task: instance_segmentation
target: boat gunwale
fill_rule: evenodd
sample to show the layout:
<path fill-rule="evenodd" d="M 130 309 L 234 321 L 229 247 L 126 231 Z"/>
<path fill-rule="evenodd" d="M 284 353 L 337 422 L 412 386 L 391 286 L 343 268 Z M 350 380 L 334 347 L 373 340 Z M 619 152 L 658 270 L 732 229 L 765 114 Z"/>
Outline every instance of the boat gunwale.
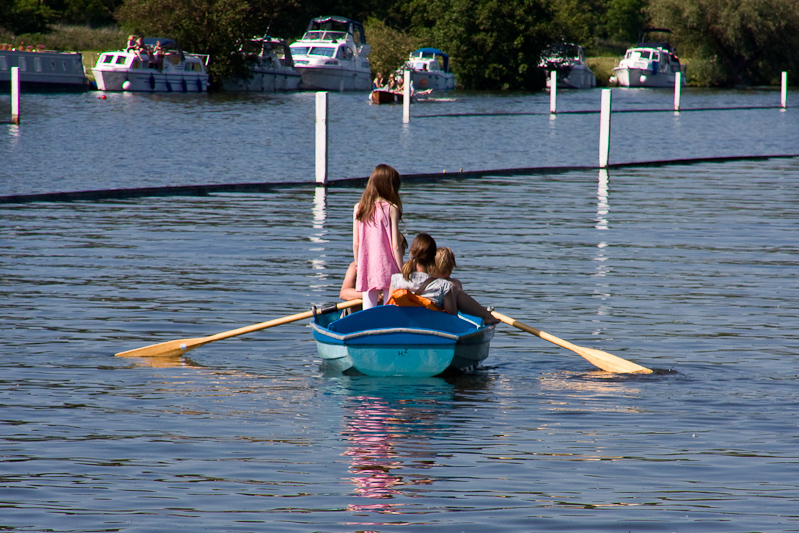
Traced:
<path fill-rule="evenodd" d="M 370 336 L 401 333 L 410 334 L 417 334 L 427 336 L 435 336 L 457 341 L 468 339 L 474 336 L 481 334 L 486 330 L 495 326 L 486 326 L 469 333 L 459 335 L 436 330 L 416 328 L 406 328 L 408 327 L 372 329 L 345 334 L 336 333 L 313 322 L 311 327 L 316 331 L 325 336 L 344 342 L 357 338 Z"/>

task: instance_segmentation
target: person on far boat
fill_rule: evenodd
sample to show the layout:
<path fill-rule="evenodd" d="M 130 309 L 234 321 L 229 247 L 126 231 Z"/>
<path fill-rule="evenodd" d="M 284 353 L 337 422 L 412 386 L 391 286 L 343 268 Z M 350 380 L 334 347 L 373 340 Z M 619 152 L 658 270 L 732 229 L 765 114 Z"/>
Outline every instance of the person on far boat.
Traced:
<path fill-rule="evenodd" d="M 135 35 L 130 35 L 127 42 L 126 51 L 134 51 L 136 50 L 137 42 L 137 36 Z"/>
<path fill-rule="evenodd" d="M 400 185 L 400 175 L 392 166 L 381 164 L 375 167 L 359 202 L 354 206 L 353 217 L 353 253 L 357 268 L 356 289 L 362 293 L 363 309 L 377 306 L 379 291 L 388 291 L 392 275 L 399 272 L 402 259 L 399 225 L 402 215 L 402 205 L 399 193 Z"/>
<path fill-rule="evenodd" d="M 159 71 L 163 70 L 163 62 L 166 52 L 164 48 L 161 44 L 161 41 L 157 41 L 154 50 L 153 50 L 157 67 Z"/>

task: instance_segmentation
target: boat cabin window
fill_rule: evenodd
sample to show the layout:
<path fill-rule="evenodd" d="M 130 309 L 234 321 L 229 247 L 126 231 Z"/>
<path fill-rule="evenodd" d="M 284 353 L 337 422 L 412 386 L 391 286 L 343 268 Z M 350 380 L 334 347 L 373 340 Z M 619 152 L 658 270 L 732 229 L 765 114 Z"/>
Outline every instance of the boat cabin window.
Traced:
<path fill-rule="evenodd" d="M 186 71 L 202 71 L 202 67 L 201 63 L 197 62 L 187 62 L 184 67 Z"/>
<path fill-rule="evenodd" d="M 5 56 L 0 56 L 0 70 L 8 70 L 8 65 Z"/>
<path fill-rule="evenodd" d="M 122 55 L 121 55 L 116 58 L 116 64 L 125 64 L 127 59 L 126 56 Z"/>
<path fill-rule="evenodd" d="M 329 47 L 313 47 L 308 51 L 308 55 L 312 55 L 326 57 L 333 57 L 335 52 L 335 48 Z"/>
<path fill-rule="evenodd" d="M 109 63 L 113 63 L 114 57 L 112 54 L 107 54 L 103 56 L 102 63 L 106 63 L 107 64 Z"/>
<path fill-rule="evenodd" d="M 20 71 L 27 71 L 27 65 L 26 58 L 24 57 L 20 57 L 19 60 L 19 65 Z"/>
<path fill-rule="evenodd" d="M 298 56 L 307 55 L 308 47 L 294 46 L 292 46 L 291 49 L 292 54 Z"/>
<path fill-rule="evenodd" d="M 37 57 L 35 58 L 34 59 L 34 70 L 37 72 L 42 72 L 42 65 L 41 58 Z"/>

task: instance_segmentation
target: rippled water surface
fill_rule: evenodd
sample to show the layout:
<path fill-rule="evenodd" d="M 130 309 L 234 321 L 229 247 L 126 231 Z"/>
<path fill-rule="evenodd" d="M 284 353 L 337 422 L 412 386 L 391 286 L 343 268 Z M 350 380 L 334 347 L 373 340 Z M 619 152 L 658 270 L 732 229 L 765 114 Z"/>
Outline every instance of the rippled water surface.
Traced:
<path fill-rule="evenodd" d="M 652 375 L 611 375 L 574 353 L 507 326 L 499 326 L 484 366 L 468 377 L 420 379 L 352 377 L 323 373 L 307 323 L 290 324 L 202 346 L 181 359 L 115 359 L 114 353 L 161 341 L 209 335 L 334 302 L 351 253 L 351 210 L 361 191 L 354 189 L 287 189 L 272 193 L 0 206 L 0 529 L 26 531 L 428 531 L 799 531 L 799 335 L 796 330 L 799 305 L 799 158 L 763 160 L 557 173 L 405 184 L 403 232 L 428 231 L 457 254 L 456 276 L 484 304 L 580 346 L 601 349 L 656 370 Z M 102 103 L 94 93 L 33 98 L 23 126 L 3 128 L 3 194 L 136 186 L 127 176 L 137 167 L 143 185 L 259 181 L 267 174 L 296 181 L 313 172 L 312 144 L 291 143 L 291 135 L 313 126 L 312 95 L 194 100 L 115 95 Z M 594 164 L 596 140 L 569 142 L 565 125 L 598 122 L 596 115 L 426 118 L 398 125 L 402 109 L 370 106 L 350 95 L 330 95 L 362 111 L 353 121 L 337 118 L 343 152 L 330 163 L 341 175 L 366 176 L 377 161 L 395 162 L 408 172 L 438 169 L 435 153 L 448 165 L 494 168 L 563 164 L 564 154 L 574 154 L 578 164 Z M 700 122 L 695 140 L 651 145 L 663 154 L 615 154 L 615 161 L 794 152 L 797 113 L 763 110 L 619 115 L 614 121 L 642 133 L 613 146 L 648 146 L 644 133 Z M 531 101 L 547 110 L 546 96 L 486 97 L 467 95 L 425 106 L 425 114 L 461 105 L 473 112 L 528 112 Z M 710 105 L 754 106 L 774 93 L 696 93 Z M 648 91 L 614 96 L 614 105 L 634 96 L 643 105 L 670 105 L 670 94 Z M 599 95 L 594 92 L 563 103 L 579 109 Z M 94 130 L 107 112 L 114 118 L 103 135 Z M 295 120 L 265 122 L 272 111 Z M 113 149 L 98 148 L 95 135 L 105 136 Z M 83 117 L 66 129 L 71 110 Z"/>

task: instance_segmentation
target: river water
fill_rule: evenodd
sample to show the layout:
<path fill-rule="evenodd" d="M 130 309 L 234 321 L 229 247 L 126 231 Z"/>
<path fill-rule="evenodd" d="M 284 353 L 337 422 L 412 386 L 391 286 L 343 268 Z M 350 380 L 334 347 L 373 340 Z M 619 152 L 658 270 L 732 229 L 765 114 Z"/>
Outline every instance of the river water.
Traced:
<path fill-rule="evenodd" d="M 612 375 L 599 370 L 576 354 L 504 325 L 498 327 L 487 362 L 471 376 L 406 380 L 324 374 L 307 323 L 290 324 L 202 346 L 181 359 L 115 359 L 114 353 L 162 341 L 213 334 L 334 302 L 351 253 L 351 211 L 360 189 L 288 187 L 268 194 L 216 194 L 204 197 L 160 197 L 96 202 L 0 204 L 0 529 L 15 531 L 168 531 L 173 530 L 322 532 L 479 531 L 799 531 L 799 332 L 799 158 L 535 173 L 405 184 L 403 233 L 426 231 L 457 254 L 456 276 L 484 304 L 577 345 L 601 349 L 656 370 L 652 375 Z M 23 124 L 0 126 L 0 195 L 124 187 L 313 179 L 313 94 L 263 96 L 86 95 L 32 95 L 23 100 Z M 548 96 L 453 94 L 445 100 L 415 105 L 410 125 L 401 125 L 401 107 L 368 105 L 363 95 L 331 95 L 331 177 L 366 176 L 377 162 L 394 163 L 403 173 L 595 164 L 599 117 L 591 113 L 548 116 Z M 763 109 L 779 97 L 772 91 L 687 91 L 682 105 L 749 109 L 614 114 L 611 162 L 795 153 L 799 127 L 796 110 Z M 614 109 L 669 109 L 670 91 L 614 91 Z M 563 110 L 598 110 L 599 91 L 561 94 Z"/>

